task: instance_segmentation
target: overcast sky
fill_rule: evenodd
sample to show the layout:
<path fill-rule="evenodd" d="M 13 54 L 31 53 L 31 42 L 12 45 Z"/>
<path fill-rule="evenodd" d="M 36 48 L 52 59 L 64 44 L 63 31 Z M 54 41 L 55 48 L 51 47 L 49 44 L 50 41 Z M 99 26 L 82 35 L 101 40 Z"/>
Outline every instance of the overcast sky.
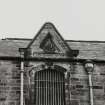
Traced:
<path fill-rule="evenodd" d="M 28 38 L 33 38 L 41 27 L 45 22 L 51 22 L 53 23 L 64 38 L 64 39 L 77 40 L 104 40 L 105 42 L 105 0 L 0 0 L 0 38 L 6 38 L 10 37 L 15 38 L 13 37 Z"/>

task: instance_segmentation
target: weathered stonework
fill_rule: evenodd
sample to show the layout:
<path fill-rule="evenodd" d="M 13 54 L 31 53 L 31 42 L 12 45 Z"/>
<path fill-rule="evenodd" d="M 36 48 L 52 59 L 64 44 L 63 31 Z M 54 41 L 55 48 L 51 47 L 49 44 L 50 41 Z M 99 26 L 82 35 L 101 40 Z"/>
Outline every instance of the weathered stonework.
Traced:
<path fill-rule="evenodd" d="M 19 100 L 20 93 L 20 74 L 19 70 L 16 66 L 16 65 L 11 62 L 7 61 L 1 61 L 0 70 L 0 105 L 18 105 L 19 103 L 20 98 Z"/>
<path fill-rule="evenodd" d="M 92 79 L 93 99 L 94 105 L 104 105 L 105 103 L 105 50 L 105 42 L 83 41 L 65 41 L 60 35 L 53 25 L 50 23 L 46 23 L 38 33 L 33 40 L 27 39 L 9 39 L 1 40 L 0 43 L 0 105 L 20 105 L 20 96 L 21 78 L 20 80 L 21 74 L 20 65 L 22 61 L 24 62 L 24 101 L 24 105 L 34 105 L 35 93 L 35 80 L 34 82 L 36 72 L 51 68 L 53 70 L 57 69 L 59 73 L 60 72 L 63 72 L 64 74 L 65 101 L 65 105 L 90 105 L 89 81 L 88 74 L 85 68 L 84 64 L 86 60 L 90 59 L 94 62 L 94 66 L 92 74 L 91 73 Z M 20 60 L 17 58 L 20 58 L 19 48 L 25 48 L 25 54 L 24 58 L 30 58 L 30 60 L 24 61 L 26 60 Z M 46 40 L 46 36 L 49 32 L 51 36 L 50 39 Z M 33 58 L 38 58 L 39 60 L 40 61 L 34 59 L 34 61 Z M 8 58 L 8 60 L 1 59 L 3 57 L 6 59 Z M 46 51 L 46 46 L 48 47 L 49 46 Z M 48 40 L 52 40 L 50 41 L 47 43 Z M 57 48 L 52 48 L 55 46 Z M 51 60 L 53 59 L 56 60 L 56 61 Z M 43 40 L 45 40 L 45 44 Z M 12 57 L 14 57 L 14 61 Z M 61 59 L 59 60 L 57 61 L 57 59 Z M 9 59 L 10 56 L 11 59 Z M 48 60 L 45 59 L 48 58 Z M 40 46 L 41 43 L 41 48 Z"/>

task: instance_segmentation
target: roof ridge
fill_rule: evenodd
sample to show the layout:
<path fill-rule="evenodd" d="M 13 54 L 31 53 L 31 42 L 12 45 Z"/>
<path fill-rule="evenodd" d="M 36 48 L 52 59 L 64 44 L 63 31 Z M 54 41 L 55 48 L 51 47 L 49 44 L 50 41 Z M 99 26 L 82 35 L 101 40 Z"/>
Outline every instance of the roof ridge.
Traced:
<path fill-rule="evenodd" d="M 33 40 L 30 38 L 4 38 L 6 39 L 1 39 L 4 40 Z"/>
<path fill-rule="evenodd" d="M 93 42 L 98 43 L 105 43 L 105 41 L 93 40 L 64 40 L 67 42 L 88 42 L 93 43 L 91 42 L 95 43 Z M 31 38 L 5 38 L 0 40 L 17 40 L 30 41 L 33 39 Z"/>
<path fill-rule="evenodd" d="M 98 43 L 105 43 L 105 41 L 92 40 L 64 40 L 67 42 L 88 42 L 93 43 L 91 42 L 95 43 L 93 42 Z"/>

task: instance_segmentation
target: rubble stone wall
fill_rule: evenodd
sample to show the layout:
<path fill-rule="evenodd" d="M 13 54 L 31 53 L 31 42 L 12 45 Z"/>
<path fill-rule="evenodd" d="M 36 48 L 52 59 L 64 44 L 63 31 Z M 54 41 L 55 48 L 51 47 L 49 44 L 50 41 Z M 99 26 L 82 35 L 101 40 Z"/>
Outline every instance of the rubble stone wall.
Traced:
<path fill-rule="evenodd" d="M 84 67 L 84 64 L 82 63 L 64 63 L 58 62 L 60 63 L 56 63 L 57 65 L 62 66 L 67 69 L 67 74 L 65 74 L 65 97 L 66 105 L 90 105 L 89 92 L 89 88 L 88 75 Z M 20 99 L 20 69 L 17 65 L 17 64 L 12 62 L 6 61 L 1 61 L 0 64 L 0 105 L 19 105 Z M 94 105 L 104 105 L 105 103 L 105 64 L 103 63 L 96 63 L 98 64 L 94 64 L 94 70 L 92 74 L 93 91 L 94 101 Z M 29 83 L 29 79 L 30 79 L 28 74 L 31 69 L 31 67 L 26 67 L 25 70 L 26 71 L 24 74 L 24 95 L 25 99 L 24 99 L 26 104 L 29 103 L 30 103 L 32 97 L 32 93 L 30 98 L 30 92 L 29 94 L 31 87 L 30 89 Z M 38 63 L 32 62 L 31 64 L 35 66 L 35 65 L 37 66 L 45 63 Z M 33 86 L 32 88 L 34 88 Z"/>

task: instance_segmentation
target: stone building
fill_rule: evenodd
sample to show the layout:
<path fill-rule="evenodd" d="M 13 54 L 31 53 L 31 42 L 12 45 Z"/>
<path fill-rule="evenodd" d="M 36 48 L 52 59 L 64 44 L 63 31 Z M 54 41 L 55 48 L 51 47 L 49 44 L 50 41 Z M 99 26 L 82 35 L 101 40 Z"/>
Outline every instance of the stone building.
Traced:
<path fill-rule="evenodd" d="M 0 105 L 105 105 L 105 41 L 80 41 L 68 40 L 64 40 L 53 24 L 49 23 L 45 23 L 34 38 L 32 39 L 7 38 L 0 40 Z"/>

